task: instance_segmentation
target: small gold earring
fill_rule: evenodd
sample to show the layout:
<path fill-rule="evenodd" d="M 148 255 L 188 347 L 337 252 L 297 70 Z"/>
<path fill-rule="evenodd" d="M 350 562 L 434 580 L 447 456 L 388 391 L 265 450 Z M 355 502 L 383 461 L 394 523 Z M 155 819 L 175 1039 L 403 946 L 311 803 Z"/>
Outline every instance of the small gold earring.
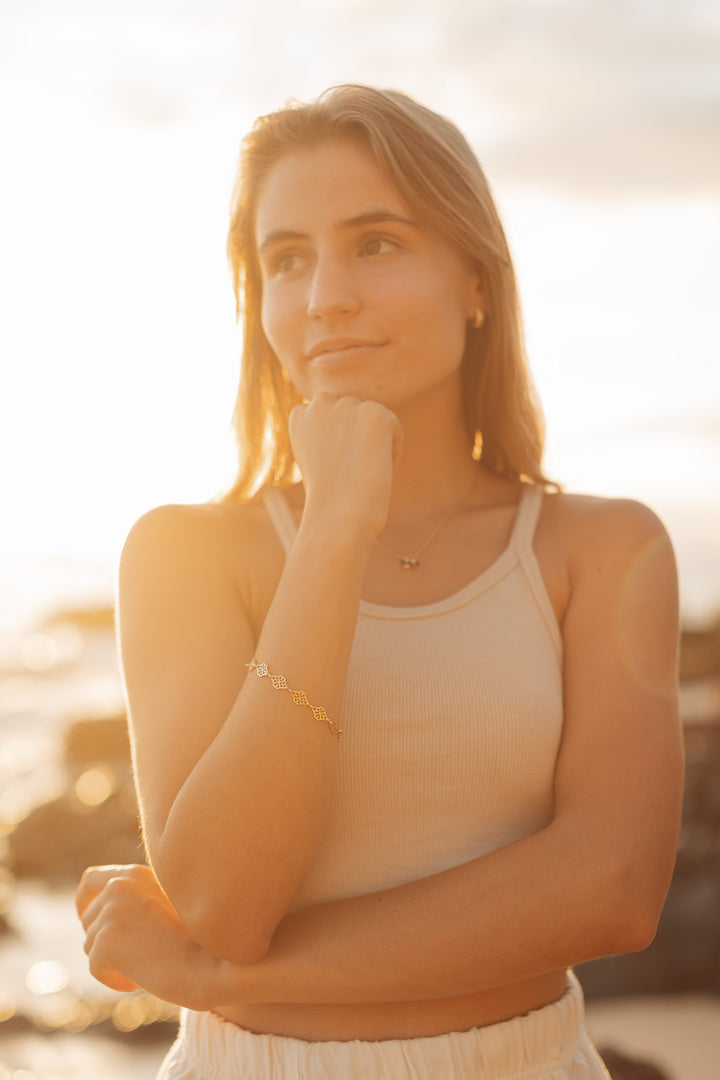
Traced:
<path fill-rule="evenodd" d="M 484 322 L 485 318 L 485 313 L 481 308 L 477 308 L 474 315 L 472 324 L 475 329 L 481 328 Z"/>

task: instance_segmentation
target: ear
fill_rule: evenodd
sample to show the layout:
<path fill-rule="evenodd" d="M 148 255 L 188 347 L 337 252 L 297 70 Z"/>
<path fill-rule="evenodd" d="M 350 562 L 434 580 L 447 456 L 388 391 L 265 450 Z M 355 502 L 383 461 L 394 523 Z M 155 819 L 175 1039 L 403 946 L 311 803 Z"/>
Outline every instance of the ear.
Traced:
<path fill-rule="evenodd" d="M 487 310 L 487 293 L 484 274 L 481 269 L 472 269 L 468 285 L 467 317 L 471 320 L 475 317 L 475 314 L 479 308 L 485 313 Z"/>

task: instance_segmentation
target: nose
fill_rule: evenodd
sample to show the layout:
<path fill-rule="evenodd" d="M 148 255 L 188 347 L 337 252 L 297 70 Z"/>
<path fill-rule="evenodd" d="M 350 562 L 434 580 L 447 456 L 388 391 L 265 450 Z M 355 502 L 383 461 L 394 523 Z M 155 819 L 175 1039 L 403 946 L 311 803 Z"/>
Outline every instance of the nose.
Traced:
<path fill-rule="evenodd" d="M 342 259 L 318 255 L 311 278 L 307 304 L 307 311 L 310 318 L 317 320 L 326 320 L 355 313 L 360 307 L 359 298 L 349 268 L 344 264 Z"/>

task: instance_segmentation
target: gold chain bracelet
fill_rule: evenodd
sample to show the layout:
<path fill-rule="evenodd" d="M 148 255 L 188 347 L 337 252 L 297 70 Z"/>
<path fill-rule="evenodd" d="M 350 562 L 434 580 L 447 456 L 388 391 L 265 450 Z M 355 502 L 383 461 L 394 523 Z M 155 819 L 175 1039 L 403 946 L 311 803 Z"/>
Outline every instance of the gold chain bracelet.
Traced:
<path fill-rule="evenodd" d="M 326 723 L 332 733 L 336 735 L 339 742 L 342 737 L 342 731 L 339 723 L 328 716 L 324 707 L 311 705 L 304 690 L 291 689 L 288 685 L 284 676 L 271 674 L 268 669 L 267 664 L 263 662 L 258 663 L 254 658 L 250 663 L 245 665 L 251 673 L 254 669 L 259 677 L 269 677 L 274 688 L 280 690 L 287 690 L 291 695 L 293 702 L 297 705 L 307 705 L 311 710 L 315 720 Z"/>

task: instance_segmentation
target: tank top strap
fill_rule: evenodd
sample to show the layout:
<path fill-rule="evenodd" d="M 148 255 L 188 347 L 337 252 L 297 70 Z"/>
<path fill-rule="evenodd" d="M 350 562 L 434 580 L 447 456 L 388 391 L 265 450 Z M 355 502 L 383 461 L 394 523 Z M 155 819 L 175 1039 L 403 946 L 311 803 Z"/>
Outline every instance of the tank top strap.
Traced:
<path fill-rule="evenodd" d="M 563 647 L 562 636 L 552 604 L 533 547 L 533 540 L 542 505 L 544 492 L 542 486 L 535 484 L 528 484 L 522 494 L 518 508 L 511 538 L 510 546 L 516 553 L 526 581 L 532 594 L 536 605 L 544 620 L 557 655 L 562 665 Z"/>
<path fill-rule="evenodd" d="M 280 488 L 268 486 L 262 490 L 261 494 L 266 510 L 286 554 L 288 554 L 297 534 L 297 524 L 283 492 Z"/>
<path fill-rule="evenodd" d="M 532 551 L 533 539 L 542 504 L 543 490 L 538 484 L 525 484 L 520 498 L 511 536 L 510 545 L 522 555 Z"/>

